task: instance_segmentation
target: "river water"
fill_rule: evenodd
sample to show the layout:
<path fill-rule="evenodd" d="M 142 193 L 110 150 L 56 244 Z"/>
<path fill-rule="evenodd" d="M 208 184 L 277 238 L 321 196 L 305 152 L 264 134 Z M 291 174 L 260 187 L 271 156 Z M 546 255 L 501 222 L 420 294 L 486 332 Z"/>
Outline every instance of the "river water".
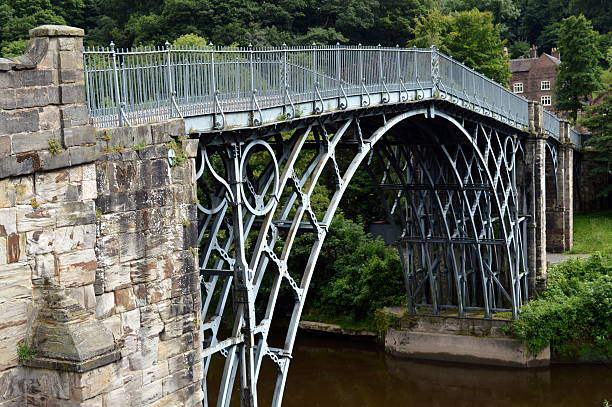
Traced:
<path fill-rule="evenodd" d="M 612 403 L 612 365 L 557 365 L 545 369 L 529 370 L 444 363 L 403 359 L 386 355 L 382 347 L 373 343 L 356 342 L 334 337 L 314 335 L 300 332 L 297 339 L 286 385 L 283 407 L 327 407 L 348 406 L 371 407 L 391 406 L 414 407 L 466 407 L 476 406 L 499 407 L 602 407 L 605 399 Z M 273 367 L 271 362 L 263 365 L 260 386 L 259 403 L 263 406 L 269 406 L 273 383 Z"/>

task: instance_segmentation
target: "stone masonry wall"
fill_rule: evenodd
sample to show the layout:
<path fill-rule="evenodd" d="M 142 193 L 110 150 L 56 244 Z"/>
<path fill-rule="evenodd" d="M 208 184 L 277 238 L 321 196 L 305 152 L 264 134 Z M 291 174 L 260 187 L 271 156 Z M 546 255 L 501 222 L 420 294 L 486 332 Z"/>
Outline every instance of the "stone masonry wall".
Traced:
<path fill-rule="evenodd" d="M 202 371 L 198 313 L 200 302 L 197 266 L 195 260 L 196 236 L 194 166 L 197 141 L 180 139 L 175 146 L 185 162 L 172 168 L 168 160 L 168 143 L 184 135 L 184 121 L 178 120 L 129 128 L 94 130 L 90 123 L 85 102 L 81 54 L 83 30 L 60 26 L 42 26 L 31 31 L 32 39 L 25 56 L 0 60 L 0 406 L 187 406 L 200 404 Z"/>
<path fill-rule="evenodd" d="M 121 352 L 120 371 L 125 386 L 121 390 L 121 398 L 126 406 L 167 405 L 194 405 L 201 401 L 202 358 L 200 348 L 198 310 L 200 305 L 198 268 L 193 248 L 197 247 L 197 223 L 195 206 L 194 163 L 192 158 L 179 166 L 169 167 L 167 158 L 168 148 L 158 141 L 166 133 L 155 131 L 151 134 L 149 125 L 130 129 L 115 129 L 102 137 L 118 140 L 128 138 L 132 145 L 158 143 L 135 151 L 132 147 L 104 155 L 96 164 L 98 195 L 96 201 L 98 232 L 96 247 L 98 262 L 95 281 L 96 315 L 112 333 Z M 186 141 L 184 145 L 188 156 L 195 157 L 197 143 Z M 183 134 L 184 128 L 169 129 L 169 134 Z M 182 121 L 175 121 L 173 125 L 182 125 Z M 128 133 L 135 135 L 133 143 Z"/>

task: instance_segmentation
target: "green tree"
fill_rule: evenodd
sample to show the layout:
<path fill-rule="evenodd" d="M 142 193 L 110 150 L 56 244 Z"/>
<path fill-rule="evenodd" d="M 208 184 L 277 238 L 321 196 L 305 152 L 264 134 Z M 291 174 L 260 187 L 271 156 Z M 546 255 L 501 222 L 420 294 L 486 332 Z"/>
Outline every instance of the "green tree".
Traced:
<path fill-rule="evenodd" d="M 547 288 L 537 299 L 521 307 L 521 316 L 507 329 L 517 338 L 527 342 L 528 351 L 536 354 L 550 344 L 553 350 L 563 355 L 573 355 L 589 349 L 603 356 L 612 357 L 612 253 L 608 252 L 594 254 L 588 259 L 575 259 L 556 265 L 549 270 Z"/>
<path fill-rule="evenodd" d="M 43 0 L 0 0 L 0 49 L 6 49 L 10 54 L 19 51 L 19 42 L 15 43 L 13 42 L 27 39 L 29 30 L 41 24 L 66 24 L 67 22 L 58 10 L 61 9 L 59 1 Z M 78 6 L 83 4 L 76 1 L 76 8 L 70 8 L 78 20 Z"/>
<path fill-rule="evenodd" d="M 179 37 L 172 42 L 172 46 L 175 47 L 202 48 L 207 46 L 208 44 L 206 39 L 195 34 L 186 34 Z"/>
<path fill-rule="evenodd" d="M 333 28 L 314 27 L 309 29 L 307 33 L 297 38 L 296 42 L 303 45 L 310 45 L 314 43 L 318 45 L 324 45 L 340 43 L 344 43 L 348 42 L 348 38 L 338 32 Z"/>
<path fill-rule="evenodd" d="M 585 114 L 579 119 L 579 124 L 589 129 L 592 135 L 588 142 L 589 146 L 592 151 L 595 164 L 594 171 L 600 173 L 612 174 L 612 96 L 608 93 L 605 97 L 602 103 L 590 106 L 585 109 Z M 603 185 L 599 193 L 600 196 L 608 196 L 612 191 L 612 184 Z M 610 86 L 608 83 L 608 91 Z"/>
<path fill-rule="evenodd" d="M 545 27 L 538 37 L 537 42 L 540 51 L 550 53 L 552 49 L 558 46 L 561 26 L 561 22 L 553 22 Z"/>
<path fill-rule="evenodd" d="M 536 44 L 538 39 L 545 27 L 552 23 L 557 22 L 570 15 L 569 0 L 521 0 L 521 4 L 522 14 L 520 19 L 521 21 L 517 29 L 519 37 L 525 40 L 531 44 Z"/>
<path fill-rule="evenodd" d="M 610 11 L 610 6 L 609 2 L 598 0 L 570 0 L 570 4 L 569 4 L 571 12 L 576 15 L 581 13 L 591 20 L 595 29 L 602 33 L 611 29 L 612 25 L 612 14 Z"/>
<path fill-rule="evenodd" d="M 527 42 L 523 41 L 517 41 L 508 47 L 510 56 L 512 58 L 518 58 L 525 57 L 529 54 L 530 46 Z"/>
<path fill-rule="evenodd" d="M 363 226 L 345 218 L 340 211 L 333 219 L 317 262 L 316 271 L 311 282 L 307 307 L 309 311 L 332 318 L 339 315 L 346 316 L 356 322 L 371 320 L 376 309 L 391 305 L 400 305 L 405 299 L 405 286 L 403 281 L 401 264 L 397 250 L 385 247 L 382 240 L 373 238 L 365 232 Z M 303 234 L 296 239 L 289 265 L 290 270 L 303 270 L 314 241 L 313 234 Z M 325 204 L 324 198 L 319 204 Z M 300 278 L 297 274 L 293 278 Z"/>
<path fill-rule="evenodd" d="M 8 42 L 1 48 L 0 53 L 3 57 L 13 57 L 23 55 L 25 51 L 26 47 L 28 43 L 28 40 L 18 40 L 16 41 Z"/>
<path fill-rule="evenodd" d="M 447 54 L 502 84 L 506 85 L 510 75 L 508 62 L 508 58 L 504 51 L 504 42 L 501 38 L 499 24 L 493 24 L 493 16 L 491 12 L 481 12 L 476 9 L 468 11 L 454 12 L 447 15 L 436 9 L 432 9 L 427 14 L 416 19 L 413 31 L 415 38 L 407 44 L 411 46 L 426 47 L 434 45 Z"/>
<path fill-rule="evenodd" d="M 598 64 L 602 56 L 599 47 L 599 34 L 593 30 L 590 22 L 583 16 L 570 16 L 561 23 L 559 46 L 562 59 L 557 76 L 556 93 L 556 109 L 570 112 L 571 118 L 575 121 L 577 117 L 577 112 L 583 108 L 583 104 L 592 93 L 600 89 L 601 69 Z"/>
<path fill-rule="evenodd" d="M 444 7 L 450 11 L 468 11 L 475 8 L 481 11 L 490 11 L 493 15 L 495 24 L 499 24 L 501 36 L 509 40 L 515 36 L 510 30 L 510 27 L 514 26 L 520 15 L 520 7 L 515 1 L 511 0 L 448 0 Z"/>
<path fill-rule="evenodd" d="M 434 7 L 435 2 L 432 0 L 385 0 L 379 2 L 380 6 L 377 12 L 377 18 L 374 26 L 362 35 L 355 39 L 354 42 L 360 42 L 366 44 L 380 44 L 389 46 L 393 46 L 397 44 L 403 44 L 407 39 L 411 37 L 411 29 L 413 24 L 414 18 L 427 12 L 427 10 Z"/>

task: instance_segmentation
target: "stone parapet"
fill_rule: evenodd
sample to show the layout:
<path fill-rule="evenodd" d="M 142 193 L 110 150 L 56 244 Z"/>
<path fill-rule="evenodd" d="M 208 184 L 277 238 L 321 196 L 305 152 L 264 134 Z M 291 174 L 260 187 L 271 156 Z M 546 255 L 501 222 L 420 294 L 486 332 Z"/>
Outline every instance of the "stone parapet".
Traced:
<path fill-rule="evenodd" d="M 95 134 L 87 111 L 83 70 L 82 47 L 83 30 L 74 27 L 48 25 L 35 28 L 30 33 L 31 39 L 24 55 L 13 58 L 0 58 L 0 179 L 12 176 L 26 175 L 38 171 L 51 170 L 95 161 Z"/>

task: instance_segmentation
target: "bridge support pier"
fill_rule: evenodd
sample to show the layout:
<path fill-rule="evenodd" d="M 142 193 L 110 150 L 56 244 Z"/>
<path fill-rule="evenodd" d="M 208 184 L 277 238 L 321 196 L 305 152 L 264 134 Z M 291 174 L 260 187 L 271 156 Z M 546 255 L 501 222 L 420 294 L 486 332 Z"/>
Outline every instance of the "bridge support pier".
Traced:
<path fill-rule="evenodd" d="M 528 236 L 527 240 L 528 252 L 528 264 L 530 272 L 529 281 L 529 293 L 532 298 L 537 290 L 544 287 L 546 280 L 546 204 L 546 136 L 543 130 L 543 108 L 538 102 L 529 102 L 529 119 L 531 136 L 527 138 L 525 145 L 525 176 L 527 200 L 527 206 L 530 216 L 528 224 Z"/>
<path fill-rule="evenodd" d="M 561 144 L 558 148 L 557 157 L 556 173 L 552 171 L 548 171 L 549 180 L 556 180 L 556 185 L 549 185 L 554 189 L 551 193 L 547 194 L 547 211 L 546 215 L 547 231 L 547 240 L 546 245 L 547 251 L 554 252 L 562 252 L 571 250 L 573 241 L 572 239 L 573 229 L 573 150 L 569 138 L 570 124 L 565 121 L 560 121 L 560 140 Z"/>

